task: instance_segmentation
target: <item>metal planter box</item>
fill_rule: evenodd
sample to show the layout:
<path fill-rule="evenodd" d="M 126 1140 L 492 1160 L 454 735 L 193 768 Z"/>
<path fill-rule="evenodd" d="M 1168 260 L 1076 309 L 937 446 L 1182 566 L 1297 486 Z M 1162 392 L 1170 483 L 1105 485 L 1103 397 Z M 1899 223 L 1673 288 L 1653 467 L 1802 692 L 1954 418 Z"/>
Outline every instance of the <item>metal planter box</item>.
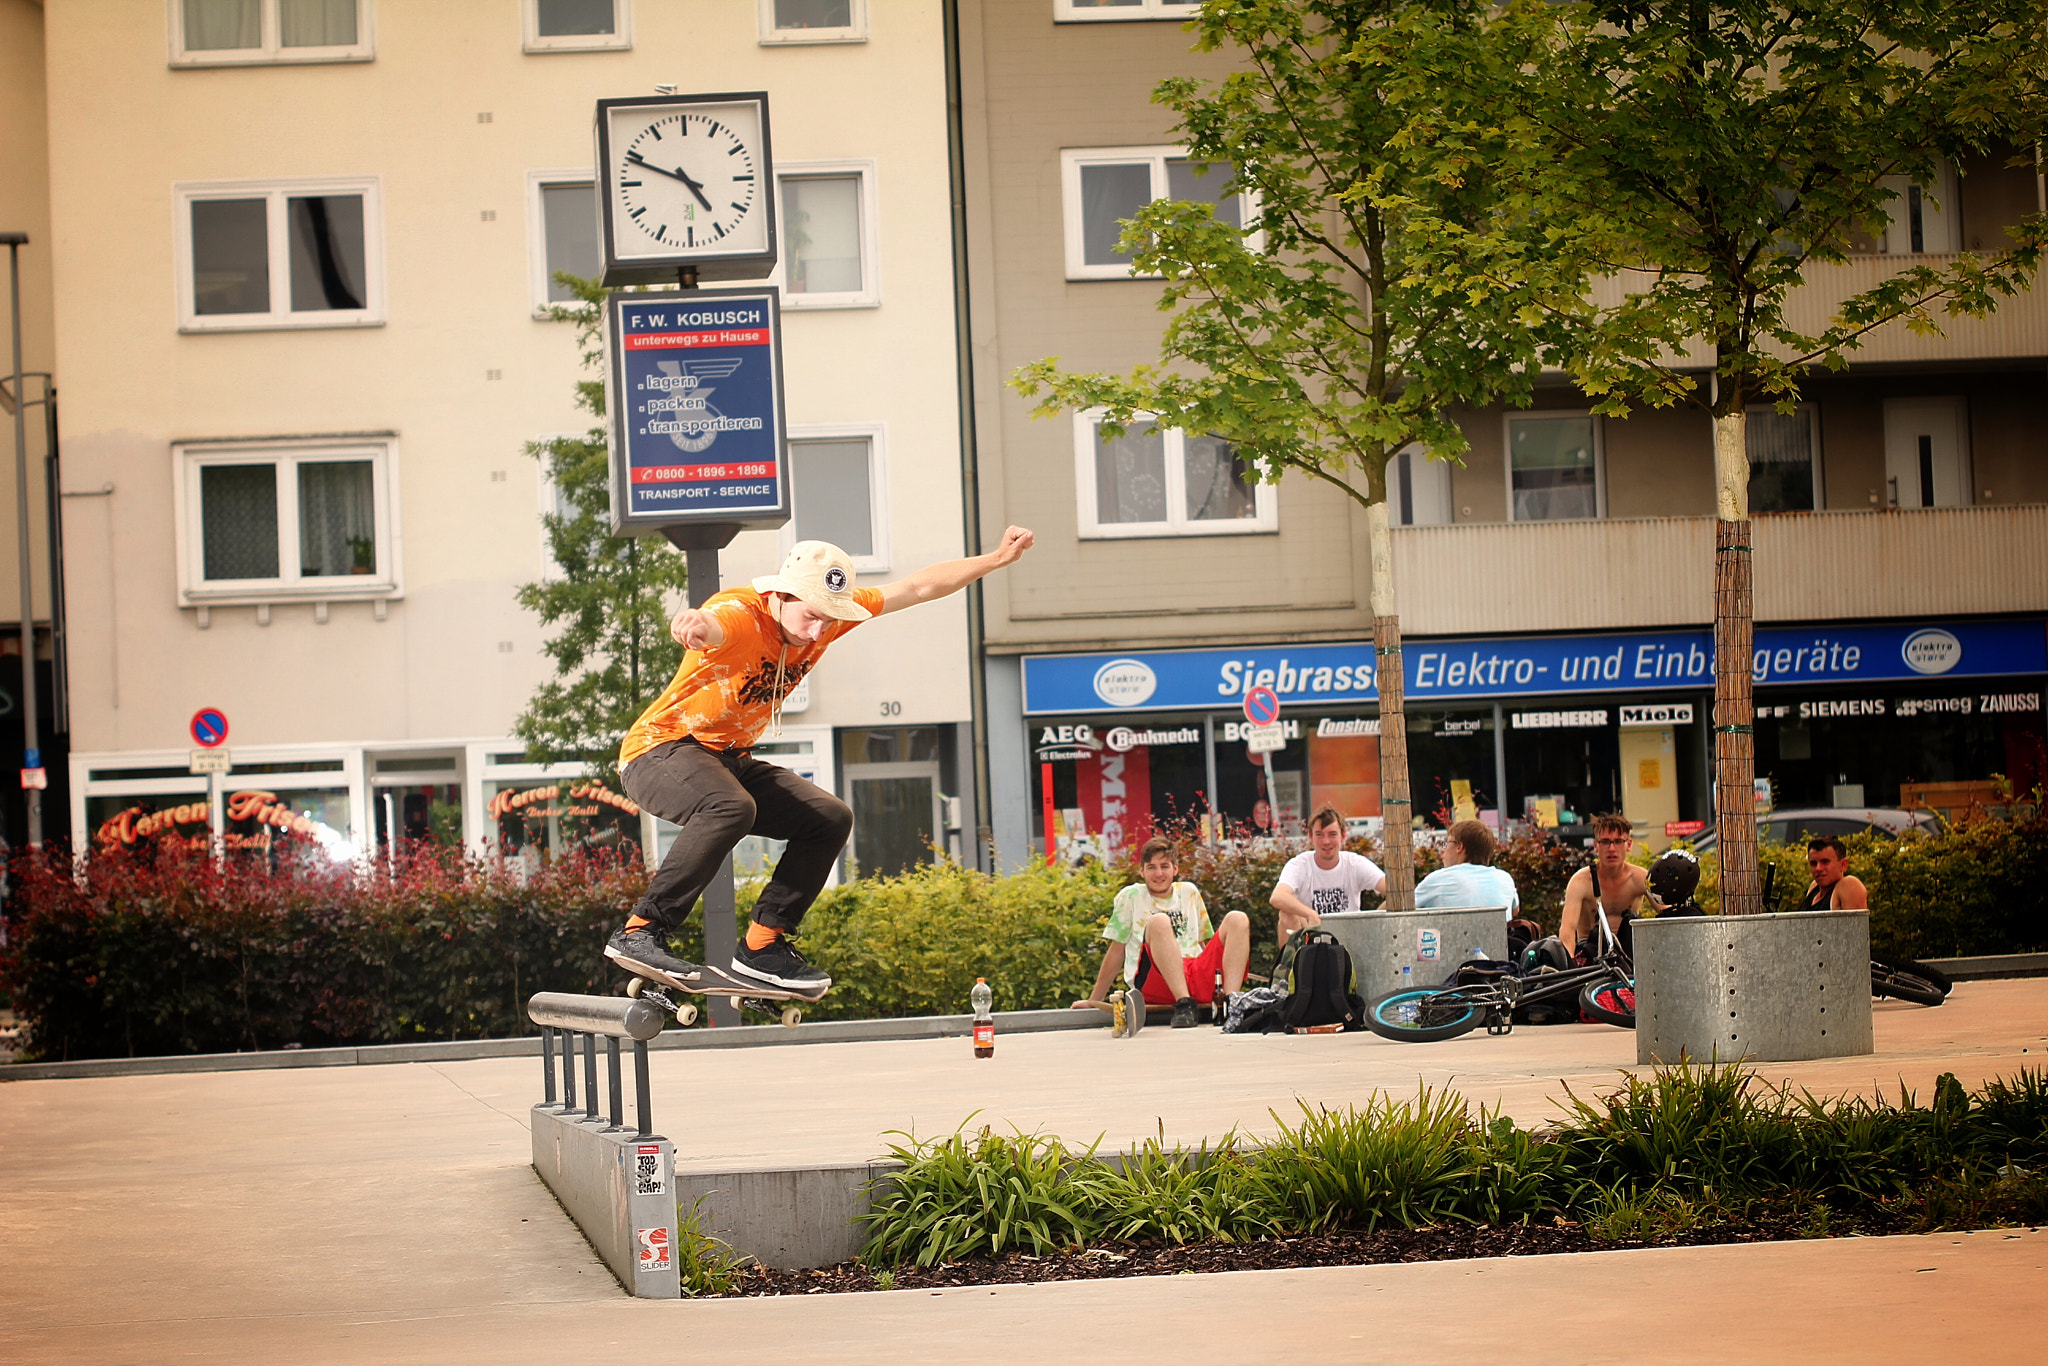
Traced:
<path fill-rule="evenodd" d="M 1484 958 L 1501 959 L 1506 955 L 1506 913 L 1503 907 L 1396 912 L 1360 911 L 1323 914 L 1321 927 L 1336 935 L 1351 957 L 1360 995 L 1367 1001 L 1405 986 L 1434 986 L 1443 982 L 1460 962 L 1471 957 L 1476 948 Z"/>
<path fill-rule="evenodd" d="M 1731 1061 L 1748 1056 L 1763 1061 L 1788 1061 L 1871 1054 L 1874 1050 L 1870 989 L 1869 916 L 1864 910 L 1674 918 L 1637 921 L 1632 932 L 1636 967 L 1638 1063 Z"/>

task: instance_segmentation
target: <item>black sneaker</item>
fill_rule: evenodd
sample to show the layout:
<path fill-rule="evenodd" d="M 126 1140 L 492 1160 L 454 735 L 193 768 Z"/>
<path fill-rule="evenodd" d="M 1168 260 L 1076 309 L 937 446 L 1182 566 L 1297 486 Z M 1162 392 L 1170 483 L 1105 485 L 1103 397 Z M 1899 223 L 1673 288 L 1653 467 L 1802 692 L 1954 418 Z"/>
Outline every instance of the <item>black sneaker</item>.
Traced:
<path fill-rule="evenodd" d="M 653 926 L 617 931 L 605 946 L 604 955 L 629 971 L 684 989 L 693 989 L 702 982 L 701 966 L 676 957 L 669 951 L 664 939 Z"/>
<path fill-rule="evenodd" d="M 743 937 L 734 948 L 731 971 L 736 975 L 754 979 L 792 991 L 821 992 L 831 986 L 831 978 L 811 965 L 783 936 L 779 935 L 762 949 L 749 949 Z"/>
<path fill-rule="evenodd" d="M 1176 1029 L 1194 1027 L 1198 1022 L 1198 1005 L 1192 997 L 1181 997 L 1175 1003 L 1170 1026 Z"/>

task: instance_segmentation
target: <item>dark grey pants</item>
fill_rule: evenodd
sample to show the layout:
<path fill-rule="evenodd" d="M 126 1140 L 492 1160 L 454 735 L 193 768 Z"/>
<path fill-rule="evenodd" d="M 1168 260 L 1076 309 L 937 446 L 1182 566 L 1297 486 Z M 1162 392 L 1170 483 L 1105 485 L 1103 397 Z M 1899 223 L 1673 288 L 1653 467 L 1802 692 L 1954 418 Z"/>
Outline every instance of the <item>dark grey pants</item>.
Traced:
<path fill-rule="evenodd" d="M 673 932 L 686 919 L 728 855 L 750 833 L 788 842 L 771 880 L 756 903 L 752 919 L 766 927 L 786 931 L 795 929 L 823 886 L 851 831 L 852 813 L 844 803 L 793 772 L 734 751 L 711 751 L 687 739 L 660 745 L 630 762 L 622 778 L 626 793 L 637 805 L 682 828 L 633 913 Z"/>

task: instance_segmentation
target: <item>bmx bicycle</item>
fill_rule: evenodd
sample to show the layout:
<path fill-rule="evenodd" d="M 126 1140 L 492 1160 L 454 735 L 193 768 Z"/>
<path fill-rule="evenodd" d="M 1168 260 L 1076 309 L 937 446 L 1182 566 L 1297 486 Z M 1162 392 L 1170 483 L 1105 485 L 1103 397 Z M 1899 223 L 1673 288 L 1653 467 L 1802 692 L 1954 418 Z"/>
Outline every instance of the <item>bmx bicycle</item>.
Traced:
<path fill-rule="evenodd" d="M 1515 1009 L 1545 1002 L 1575 1002 L 1584 1014 L 1602 1023 L 1628 1028 L 1636 1026 L 1633 965 L 1601 914 L 1595 914 L 1602 948 L 1591 964 L 1564 969 L 1545 966 L 1519 978 L 1505 971 L 1488 979 L 1433 988 L 1403 988 L 1377 998 L 1368 1006 L 1364 1022 L 1377 1036 L 1400 1042 L 1434 1042 L 1458 1037 L 1484 1025 L 1490 1036 L 1511 1033 Z"/>

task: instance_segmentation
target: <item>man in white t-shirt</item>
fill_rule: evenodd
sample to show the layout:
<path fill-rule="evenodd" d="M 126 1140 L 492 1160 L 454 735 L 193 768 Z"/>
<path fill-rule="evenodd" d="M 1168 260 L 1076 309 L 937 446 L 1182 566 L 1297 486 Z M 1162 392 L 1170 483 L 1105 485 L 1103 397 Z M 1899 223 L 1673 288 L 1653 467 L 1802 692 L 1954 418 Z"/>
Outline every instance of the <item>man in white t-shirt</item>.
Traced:
<path fill-rule="evenodd" d="M 1178 869 L 1169 840 L 1154 836 L 1140 848 L 1140 871 L 1145 881 L 1124 887 L 1116 896 L 1101 938 L 1110 941 L 1090 997 L 1074 1003 L 1076 1008 L 1090 1008 L 1107 1000 L 1110 988 L 1129 962 L 1129 979 L 1150 1004 L 1174 1006 L 1173 1028 L 1196 1025 L 1198 1004 L 1223 1004 L 1216 996 L 1218 973 L 1224 998 L 1240 988 L 1249 960 L 1250 923 L 1243 911 L 1230 911 L 1213 934 L 1201 893 L 1193 883 L 1177 881 Z"/>
<path fill-rule="evenodd" d="M 1447 831 L 1442 851 L 1442 866 L 1421 879 L 1414 892 L 1416 909 L 1452 909 L 1502 906 L 1509 921 L 1519 914 L 1519 896 L 1512 876 L 1504 870 L 1490 865 L 1497 846 L 1491 833 L 1480 821 L 1467 820 L 1454 823 Z"/>
<path fill-rule="evenodd" d="M 1294 931 L 1319 925 L 1322 914 L 1361 909 L 1360 895 L 1381 890 L 1386 876 L 1371 860 L 1342 848 L 1346 832 L 1346 820 L 1334 807 L 1326 804 L 1316 811 L 1310 821 L 1311 848 L 1289 860 L 1269 901 L 1278 913 L 1278 940 L 1283 947 Z"/>

